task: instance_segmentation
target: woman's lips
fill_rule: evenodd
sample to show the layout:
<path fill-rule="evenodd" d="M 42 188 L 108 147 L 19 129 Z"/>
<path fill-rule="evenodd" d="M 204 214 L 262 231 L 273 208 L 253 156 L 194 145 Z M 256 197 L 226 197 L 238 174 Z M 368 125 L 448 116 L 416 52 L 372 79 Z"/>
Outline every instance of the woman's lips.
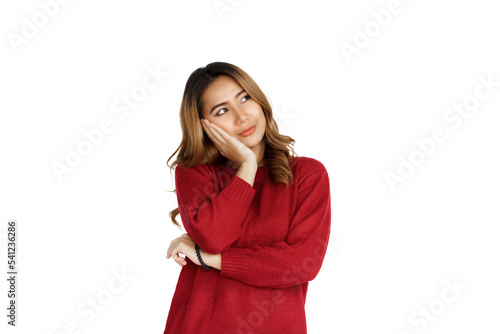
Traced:
<path fill-rule="evenodd" d="M 240 133 L 241 136 L 245 137 L 251 135 L 255 130 L 256 126 L 251 127 L 250 129 L 243 131 L 245 132 Z"/>

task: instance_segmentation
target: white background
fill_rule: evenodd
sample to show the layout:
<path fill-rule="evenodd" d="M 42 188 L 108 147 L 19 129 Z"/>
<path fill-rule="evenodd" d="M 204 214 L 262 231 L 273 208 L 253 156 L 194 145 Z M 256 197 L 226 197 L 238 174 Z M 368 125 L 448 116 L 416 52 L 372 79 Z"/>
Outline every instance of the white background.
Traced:
<path fill-rule="evenodd" d="M 0 4 L 1 52 L 0 184 L 1 266 L 6 276 L 6 229 L 9 218 L 18 220 L 18 327 L 6 325 L 7 280 L 0 280 L 2 333 L 162 333 L 180 269 L 174 261 L 165 257 L 169 243 L 183 232 L 172 224 L 167 213 L 177 207 L 172 180 L 166 161 L 181 142 L 179 108 L 184 84 L 192 71 L 213 61 L 231 62 L 246 70 L 269 96 L 281 132 L 295 139 L 297 155 L 317 158 L 327 167 L 331 182 L 332 230 L 330 246 L 319 275 L 310 283 L 306 305 L 308 333 L 498 333 L 500 287 L 498 227 L 500 190 L 499 128 L 500 89 L 497 85 L 455 129 L 443 117 L 453 105 L 472 101 L 481 76 L 500 82 L 498 31 L 500 24 L 494 2 L 485 0 L 455 1 L 403 0 L 382 28 L 372 15 L 388 8 L 391 1 L 219 1 L 231 7 L 221 14 L 211 1 L 68 1 L 43 23 L 41 2 L 24 0 Z M 52 166 L 55 161 L 64 165 L 68 150 L 87 140 L 83 133 L 97 128 L 103 119 L 111 119 L 115 127 L 79 164 L 59 180 Z M 169 73 L 123 120 L 113 110 L 113 103 L 140 86 L 149 66 Z M 398 173 L 399 157 L 408 160 L 411 155 L 425 158 L 391 190 L 385 173 Z M 429 155 L 421 154 L 415 140 L 428 140 L 437 127 L 447 136 Z M 130 276 L 117 293 L 105 292 L 116 271 Z M 89 299 L 108 296 L 106 305 L 90 319 Z M 12 36 L 20 37 L 37 18 L 40 27 L 16 47 Z M 341 45 L 360 46 L 349 58 L 342 52 Z M 358 32 L 371 28 L 367 43 Z M 461 286 L 454 293 L 447 286 L 447 281 Z M 75 323 L 78 330 L 64 331 Z"/>

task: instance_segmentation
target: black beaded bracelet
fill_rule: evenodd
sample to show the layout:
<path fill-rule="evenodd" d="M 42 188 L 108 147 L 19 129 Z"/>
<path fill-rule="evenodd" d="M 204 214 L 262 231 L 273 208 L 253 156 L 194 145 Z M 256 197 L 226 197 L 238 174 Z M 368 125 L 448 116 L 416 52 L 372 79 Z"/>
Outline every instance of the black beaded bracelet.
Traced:
<path fill-rule="evenodd" d="M 195 243 L 195 248 L 197 256 L 198 259 L 202 267 L 207 270 L 210 270 L 212 267 L 206 265 L 203 261 L 200 254 L 199 250 L 199 246 Z"/>

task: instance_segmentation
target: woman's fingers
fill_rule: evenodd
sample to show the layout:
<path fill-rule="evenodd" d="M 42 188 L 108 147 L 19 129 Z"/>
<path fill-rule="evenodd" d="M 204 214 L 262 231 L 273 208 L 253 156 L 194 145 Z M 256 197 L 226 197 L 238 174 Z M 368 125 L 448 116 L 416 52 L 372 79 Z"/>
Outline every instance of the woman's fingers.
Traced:
<path fill-rule="evenodd" d="M 219 145 L 218 140 L 214 137 L 213 130 L 208 124 L 205 120 L 201 120 L 201 123 L 203 128 L 205 132 L 216 146 L 218 147 Z"/>
<path fill-rule="evenodd" d="M 183 257 L 179 256 L 179 253 L 182 253 L 182 251 L 179 247 L 180 243 L 179 242 L 181 238 L 177 238 L 172 241 L 167 251 L 167 258 L 168 260 L 171 256 L 174 260 L 174 261 L 182 267 L 187 264 L 187 263 Z"/>
<path fill-rule="evenodd" d="M 185 233 L 172 241 L 167 252 L 167 258 L 172 257 L 176 263 L 177 263 L 182 267 L 188 264 L 188 259 L 194 264 L 199 266 L 201 265 L 198 260 L 195 249 L 195 241 L 187 234 Z M 178 255 L 182 254 L 183 256 Z"/>
<path fill-rule="evenodd" d="M 223 129 L 212 123 L 214 132 L 220 136 L 220 141 L 222 144 L 222 151 L 219 147 L 219 149 L 224 156 L 230 160 L 234 161 L 239 164 L 244 161 L 248 159 L 255 158 L 253 151 L 235 137 L 229 134 Z"/>
<path fill-rule="evenodd" d="M 187 264 L 184 258 L 179 255 L 178 254 L 177 252 L 176 254 L 172 254 L 172 257 L 176 263 L 180 265 L 182 268 L 182 266 Z"/>
<path fill-rule="evenodd" d="M 176 263 L 177 262 L 181 267 L 186 264 L 187 264 L 184 258 L 179 255 L 177 254 L 179 253 L 175 254 L 175 256 L 173 256 Z"/>
<path fill-rule="evenodd" d="M 227 149 L 232 150 L 231 146 L 232 147 L 239 144 L 238 140 L 230 135 L 224 130 L 213 123 L 209 123 L 207 120 L 203 120 L 205 127 L 207 133 L 219 150 L 219 151 L 227 153 Z"/>
<path fill-rule="evenodd" d="M 214 143 L 220 149 L 221 146 L 223 142 L 223 138 L 216 130 L 215 125 L 212 127 L 208 121 L 204 120 L 203 119 L 202 123 L 204 126 L 205 131 L 206 131 L 210 138 Z"/>
<path fill-rule="evenodd" d="M 218 138 L 221 143 L 228 142 L 226 141 L 232 140 L 229 138 L 232 138 L 227 132 L 213 123 L 212 122 L 210 126 L 209 126 L 213 131 L 213 132 Z"/>

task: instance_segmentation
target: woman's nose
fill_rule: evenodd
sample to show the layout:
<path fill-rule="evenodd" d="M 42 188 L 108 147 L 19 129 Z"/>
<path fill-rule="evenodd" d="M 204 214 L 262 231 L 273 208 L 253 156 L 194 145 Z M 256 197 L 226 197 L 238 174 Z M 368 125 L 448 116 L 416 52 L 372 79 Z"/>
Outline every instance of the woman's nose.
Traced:
<path fill-rule="evenodd" d="M 236 121 L 240 121 L 240 122 L 245 120 L 249 117 L 248 116 L 244 110 L 240 107 L 236 107 L 232 109 L 234 110 L 236 117 Z"/>

